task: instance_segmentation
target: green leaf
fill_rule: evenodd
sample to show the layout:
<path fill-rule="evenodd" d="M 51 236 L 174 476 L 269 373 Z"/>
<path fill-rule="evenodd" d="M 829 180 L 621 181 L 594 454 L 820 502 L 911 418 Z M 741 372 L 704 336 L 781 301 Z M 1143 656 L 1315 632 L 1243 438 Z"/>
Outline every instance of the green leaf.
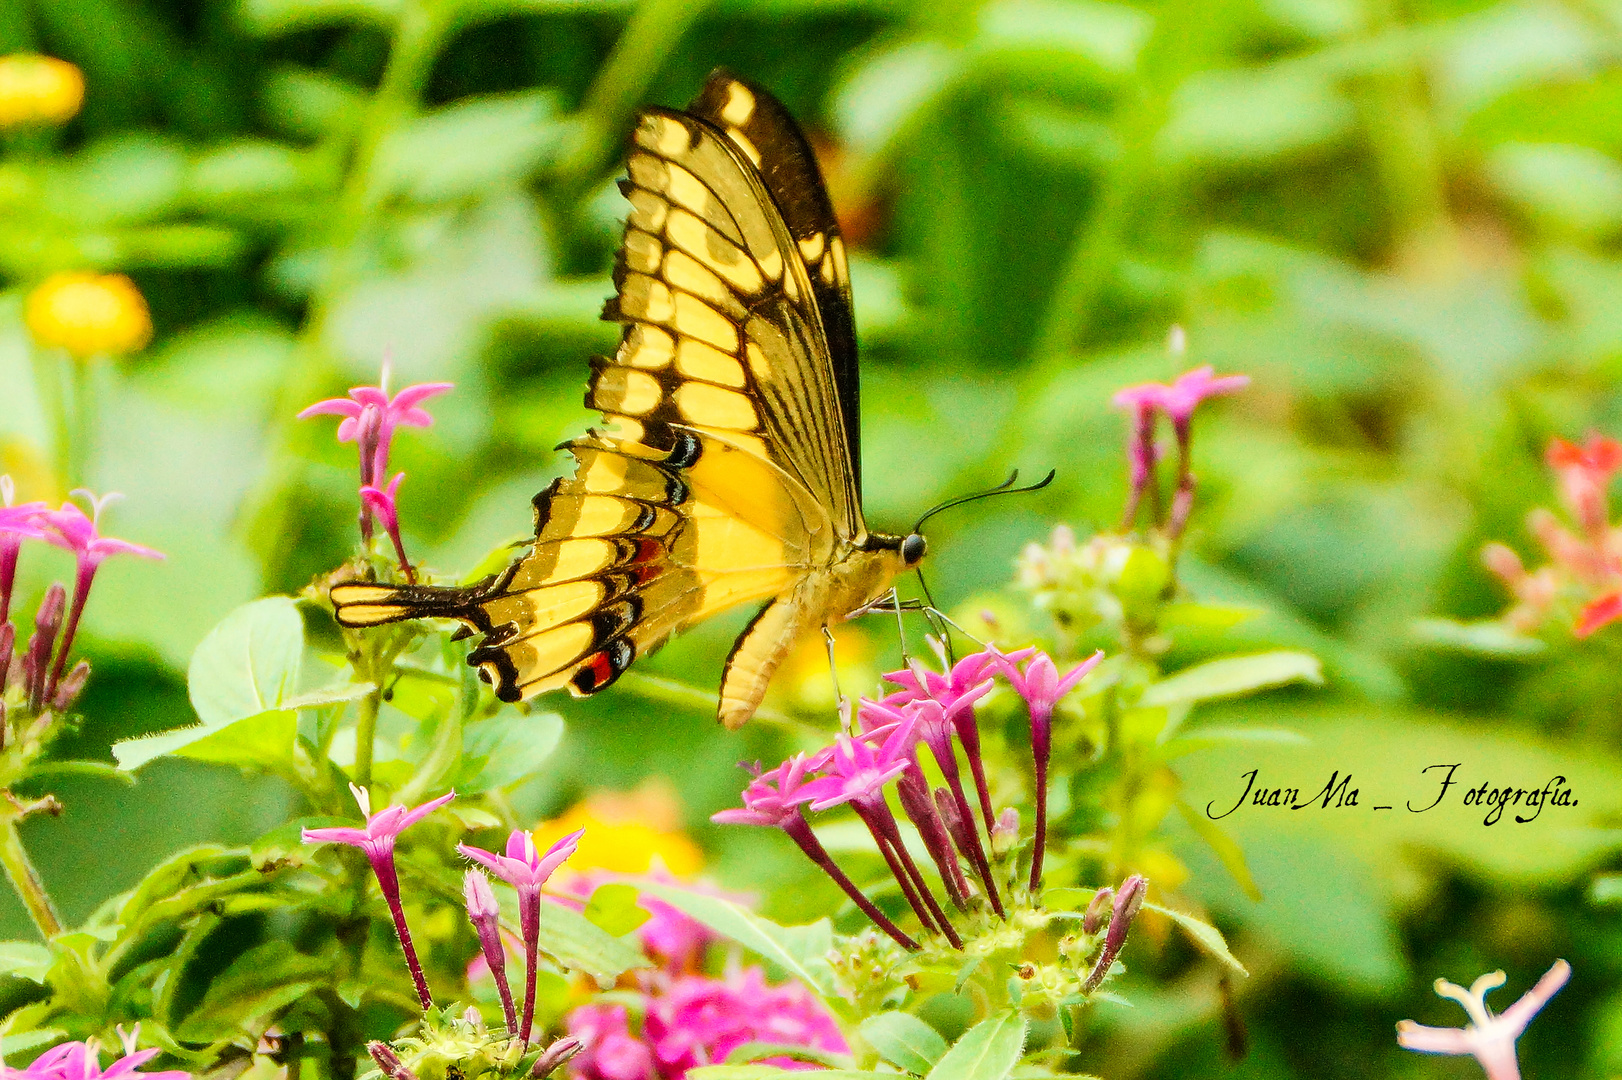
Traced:
<path fill-rule="evenodd" d="M 1298 682 L 1321 684 L 1323 680 L 1321 662 L 1311 654 L 1288 650 L 1280 650 L 1248 656 L 1224 658 L 1194 665 L 1149 686 L 1140 697 L 1138 705 L 1144 707 L 1160 706 L 1247 694 L 1256 690 Z"/>
<path fill-rule="evenodd" d="M 1187 823 L 1213 851 L 1246 895 L 1259 903 L 1263 896 L 1250 871 L 1238 843 L 1215 822 L 1191 806 L 1182 797 L 1176 800 L 1177 809 Z"/>
<path fill-rule="evenodd" d="M 927 1075 L 929 1080 L 1005 1080 L 1019 1061 L 1023 1047 L 1026 1029 L 1026 1019 L 1016 1011 L 1009 1011 L 987 1018 L 969 1030 L 945 1053 Z"/>
<path fill-rule="evenodd" d="M 509 786 L 532 776 L 555 751 L 563 732 L 563 721 L 557 713 L 532 713 L 527 716 L 508 709 L 488 719 L 468 725 L 464 732 L 462 771 L 454 786 L 458 791 L 473 794 Z"/>
<path fill-rule="evenodd" d="M 43 984 L 52 962 L 50 950 L 44 944 L 22 941 L 0 941 L 0 975 L 7 975 Z"/>
<path fill-rule="evenodd" d="M 834 994 L 831 973 L 813 945 L 829 939 L 830 931 L 827 919 L 804 927 L 785 927 L 756 915 L 730 900 L 655 883 L 643 883 L 642 890 L 653 895 L 802 980 L 826 997 Z"/>
<path fill-rule="evenodd" d="M 42 1028 L 18 1033 L 6 1032 L 0 1042 L 4 1057 L 10 1057 L 14 1055 L 23 1055 L 40 1047 L 45 1047 L 66 1037 L 67 1032 L 56 1028 Z"/>
<path fill-rule="evenodd" d="M 1162 629 L 1170 631 L 1183 628 L 1222 631 L 1265 614 L 1263 609 L 1247 605 L 1184 601 L 1173 601 L 1162 606 L 1159 615 L 1159 624 Z"/>
<path fill-rule="evenodd" d="M 246 771 L 278 772 L 290 767 L 297 728 L 297 713 L 290 711 L 272 711 L 237 721 L 215 731 L 202 725 L 117 743 L 112 750 L 122 770 L 133 771 L 155 758 L 168 755 L 219 764 L 236 766 Z"/>
<path fill-rule="evenodd" d="M 375 684 L 344 682 L 300 693 L 286 699 L 281 704 L 282 708 L 292 710 L 321 707 L 328 705 L 341 704 L 362 699 L 375 690 Z"/>
<path fill-rule="evenodd" d="M 1275 69 L 1230 69 L 1197 73 L 1184 81 L 1173 96 L 1171 115 L 1161 131 L 1157 150 L 1169 161 L 1189 164 L 1264 163 L 1286 155 L 1326 147 L 1343 139 L 1355 128 L 1356 115 L 1352 105 L 1333 80 L 1323 75 L 1280 65 Z"/>
<path fill-rule="evenodd" d="M 392 28 L 398 18 L 402 0 L 243 0 L 240 9 L 243 19 L 252 30 L 263 35 L 281 34 L 304 28 L 342 23 L 360 23 L 384 30 Z"/>
<path fill-rule="evenodd" d="M 1595 906 L 1615 906 L 1622 905 L 1622 874 L 1613 873 L 1597 875 L 1590 884 L 1587 894 L 1588 901 Z"/>
<path fill-rule="evenodd" d="M 1502 191 L 1529 211 L 1560 228 L 1582 234 L 1606 234 L 1622 228 L 1622 165 L 1609 155 L 1591 147 L 1556 143 L 1509 143 L 1495 148 L 1488 157 L 1487 172 Z"/>
<path fill-rule="evenodd" d="M 292 695 L 297 684 L 304 642 L 303 623 L 293 599 L 274 595 L 245 604 L 226 616 L 196 647 L 188 672 L 188 693 L 196 713 L 205 726 L 214 727 L 283 707 L 283 701 Z"/>
<path fill-rule="evenodd" d="M 203 1043 L 260 1030 L 265 1021 L 318 986 L 327 984 L 334 974 L 331 959 L 300 954 L 285 942 L 272 941 L 244 952 L 226 970 L 211 981 L 202 1000 L 174 1031 L 181 1041 Z"/>
<path fill-rule="evenodd" d="M 289 766 L 296 729 L 296 709 L 355 700 L 370 691 L 370 685 L 345 683 L 295 695 L 304 647 L 303 623 L 295 601 L 288 597 L 274 596 L 250 602 L 234 610 L 210 631 L 194 651 L 188 673 L 188 693 L 201 724 L 115 744 L 112 751 L 122 770 L 134 770 L 160 756 L 173 755 L 260 771 L 277 771 Z"/>
<path fill-rule="evenodd" d="M 401 194 L 419 201 L 430 202 L 464 197 L 494 184 L 520 181 L 535 169 L 561 144 L 563 128 L 558 121 L 557 101 L 550 91 L 467 99 L 420 118 L 390 133 L 380 145 L 372 179 L 379 195 Z"/>
<path fill-rule="evenodd" d="M 1248 977 L 1248 971 L 1231 953 L 1221 932 L 1213 926 L 1189 915 L 1153 904 L 1145 903 L 1144 907 L 1165 915 L 1183 929 L 1202 949 L 1240 974 Z"/>
<path fill-rule="evenodd" d="M 1410 628 L 1412 639 L 1425 645 L 1504 659 L 1524 659 L 1542 654 L 1548 646 L 1540 639 L 1520 634 L 1498 620 L 1463 622 L 1447 619 L 1433 618 L 1416 620 Z"/>
<path fill-rule="evenodd" d="M 622 883 L 606 883 L 594 890 L 583 911 L 585 918 L 613 937 L 621 937 L 645 923 L 651 916 L 649 912 L 637 905 L 638 891 L 634 886 Z"/>
<path fill-rule="evenodd" d="M 947 1045 L 943 1037 L 930 1025 L 909 1013 L 894 1011 L 871 1016 L 860 1025 L 859 1033 L 885 1060 L 909 1072 L 922 1075 L 928 1072 L 946 1052 Z"/>
<path fill-rule="evenodd" d="M 556 903 L 542 903 L 538 941 L 542 949 L 565 967 L 584 971 L 600 979 L 611 980 L 630 969 L 649 966 L 650 961 L 638 951 L 595 925 L 579 913 Z"/>
<path fill-rule="evenodd" d="M 1124 74 L 1132 70 L 1154 23 L 1150 16 L 1128 5 L 1085 0 L 1058 3 L 1054 0 L 998 0 L 979 9 L 979 41 L 995 48 L 1061 53 L 1068 62 L 1086 61 L 1109 73 Z"/>

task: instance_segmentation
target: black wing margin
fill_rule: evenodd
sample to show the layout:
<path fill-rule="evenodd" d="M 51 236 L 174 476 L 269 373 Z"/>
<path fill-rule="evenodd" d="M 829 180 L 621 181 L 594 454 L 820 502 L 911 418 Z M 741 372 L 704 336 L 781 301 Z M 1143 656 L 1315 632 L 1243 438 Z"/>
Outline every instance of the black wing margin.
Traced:
<path fill-rule="evenodd" d="M 838 223 L 811 145 L 789 112 L 768 90 L 717 68 L 686 112 L 717 128 L 753 162 L 799 250 L 812 284 L 827 341 L 856 495 L 861 496 L 860 413 L 859 365 L 847 258 Z"/>

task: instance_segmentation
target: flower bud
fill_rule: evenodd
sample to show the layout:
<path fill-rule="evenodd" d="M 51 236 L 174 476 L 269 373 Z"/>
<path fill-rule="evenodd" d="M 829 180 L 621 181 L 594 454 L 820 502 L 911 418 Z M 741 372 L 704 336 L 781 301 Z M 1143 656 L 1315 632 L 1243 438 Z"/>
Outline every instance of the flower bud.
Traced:
<path fill-rule="evenodd" d="M 134 283 L 125 275 L 100 275 L 78 272 L 51 275 L 30 294 L 25 304 L 25 321 L 35 340 L 42 345 L 59 347 L 80 358 L 103 354 L 120 355 L 141 350 L 149 342 L 153 330 L 147 304 Z"/>
<path fill-rule="evenodd" d="M 1089 934 L 1096 934 L 1103 924 L 1104 911 L 1111 909 L 1115 889 L 1107 886 L 1100 889 L 1089 904 L 1084 913 L 1083 926 L 1084 931 Z"/>
<path fill-rule="evenodd" d="M 13 658 L 15 645 L 15 629 L 11 623 L 7 622 L 0 626 L 0 694 L 4 693 L 11 662 Z"/>
<path fill-rule="evenodd" d="M 390 1080 L 416 1080 L 415 1076 L 401 1061 L 393 1049 L 388 1044 L 378 1041 L 367 1043 L 367 1049 L 384 1076 Z"/>
<path fill-rule="evenodd" d="M 1124 880 L 1113 898 L 1111 917 L 1104 945 L 1083 986 L 1083 992 L 1090 993 L 1101 984 L 1125 942 L 1133 920 L 1143 905 L 1147 888 L 1147 879 L 1137 873 Z"/>
<path fill-rule="evenodd" d="M 84 689 L 90 674 L 90 666 L 87 660 L 80 660 L 61 681 L 52 700 L 52 707 L 60 713 L 69 709 Z"/>
<path fill-rule="evenodd" d="M 1020 825 L 1018 812 L 1012 807 L 1002 809 L 991 832 L 991 844 L 994 855 L 1000 856 L 1005 854 L 1014 847 L 1018 840 Z"/>
<path fill-rule="evenodd" d="M 48 588 L 36 614 L 36 631 L 30 640 L 24 663 L 25 686 L 31 710 L 38 713 L 44 705 L 44 695 L 52 651 L 66 606 L 66 591 L 60 583 L 54 583 Z"/>
<path fill-rule="evenodd" d="M 82 103 L 85 89 L 83 76 L 76 66 L 53 57 L 23 53 L 0 57 L 0 130 L 36 124 L 62 124 L 76 115 Z"/>
<path fill-rule="evenodd" d="M 568 1035 L 556 1040 L 547 1047 L 536 1060 L 529 1075 L 538 1079 L 548 1076 L 579 1053 L 583 1047 L 583 1042 L 578 1036 Z"/>

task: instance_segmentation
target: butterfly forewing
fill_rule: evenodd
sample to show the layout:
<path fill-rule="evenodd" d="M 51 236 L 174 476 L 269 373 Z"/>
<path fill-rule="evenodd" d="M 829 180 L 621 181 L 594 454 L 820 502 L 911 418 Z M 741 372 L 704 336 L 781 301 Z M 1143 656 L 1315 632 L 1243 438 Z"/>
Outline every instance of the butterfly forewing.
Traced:
<path fill-rule="evenodd" d="M 531 550 L 502 575 L 470 590 L 343 584 L 332 591 L 340 622 L 354 626 L 427 615 L 457 617 L 486 636 L 470 656 L 508 701 L 564 686 L 588 694 L 609 685 L 633 661 L 691 623 L 742 603 L 773 598 L 734 647 L 723 683 L 721 716 L 732 724 L 747 718 L 796 635 L 843 616 L 888 573 L 861 546 L 867 537 L 857 477 L 857 371 L 847 265 L 843 245 L 809 145 L 781 105 L 763 91 L 718 72 L 687 113 L 649 109 L 634 132 L 623 190 L 631 206 L 605 317 L 625 326 L 615 355 L 594 361 L 585 402 L 603 413 L 608 426 L 570 444 L 577 471 L 536 497 L 536 539 Z M 839 574 L 832 568 L 855 548 L 859 556 Z"/>

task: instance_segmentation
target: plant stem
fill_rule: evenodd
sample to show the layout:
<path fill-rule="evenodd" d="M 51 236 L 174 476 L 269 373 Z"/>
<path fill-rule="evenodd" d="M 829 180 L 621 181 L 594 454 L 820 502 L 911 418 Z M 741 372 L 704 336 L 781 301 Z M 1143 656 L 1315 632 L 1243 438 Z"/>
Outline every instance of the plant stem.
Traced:
<path fill-rule="evenodd" d="M 578 134 L 554 172 L 565 203 L 590 188 L 619 151 L 630 115 L 691 23 L 710 6 L 705 0 L 648 0 L 638 6 L 588 92 L 579 113 Z"/>
<path fill-rule="evenodd" d="M 364 697 L 359 705 L 356 734 L 356 746 L 354 766 L 354 780 L 357 786 L 367 790 L 371 787 L 374 747 L 377 723 L 383 695 L 383 689 L 380 679 L 375 689 Z"/>
<path fill-rule="evenodd" d="M 63 931 L 63 925 L 43 882 L 28 856 L 21 839 L 16 812 L 13 808 L 0 822 L 0 862 L 39 932 L 47 941 Z M 9 792 L 3 796 L 9 801 Z"/>

